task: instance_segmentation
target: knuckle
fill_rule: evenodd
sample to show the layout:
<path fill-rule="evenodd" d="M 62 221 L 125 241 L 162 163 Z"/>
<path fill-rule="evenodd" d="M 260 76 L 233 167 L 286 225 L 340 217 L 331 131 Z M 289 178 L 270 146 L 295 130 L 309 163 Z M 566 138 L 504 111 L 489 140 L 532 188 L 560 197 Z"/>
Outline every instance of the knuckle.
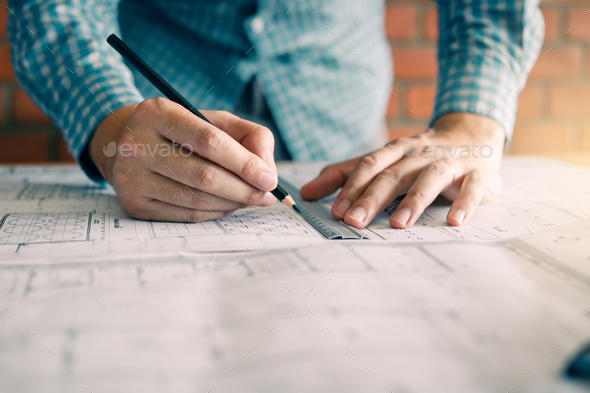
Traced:
<path fill-rule="evenodd" d="M 242 176 L 242 177 L 251 178 L 256 173 L 258 165 L 256 161 L 253 157 L 250 157 L 245 160 L 241 166 L 240 172 Z"/>
<path fill-rule="evenodd" d="M 274 142 L 274 136 L 272 132 L 269 128 L 266 127 L 261 125 L 257 125 L 254 129 L 253 132 L 259 135 L 261 135 L 273 140 Z"/>
<path fill-rule="evenodd" d="M 168 104 L 168 100 L 162 97 L 156 97 L 149 99 L 145 100 L 138 104 L 135 110 L 136 113 L 148 115 L 161 112 Z"/>
<path fill-rule="evenodd" d="M 201 189 L 209 189 L 213 187 L 217 182 L 219 175 L 216 170 L 212 167 L 204 165 L 200 165 L 195 171 L 193 177 L 194 184 Z"/>
<path fill-rule="evenodd" d="M 380 202 L 376 196 L 371 194 L 367 194 L 369 195 L 364 195 L 358 200 L 357 204 L 360 206 L 367 206 L 369 207 L 378 206 Z"/>
<path fill-rule="evenodd" d="M 118 142 L 119 149 L 123 145 L 127 144 L 133 146 L 136 142 L 137 144 L 137 140 L 136 136 L 129 132 L 124 132 L 121 136 Z"/>
<path fill-rule="evenodd" d="M 197 222 L 206 221 L 207 219 L 206 213 L 198 210 L 192 210 L 189 215 L 189 222 L 195 223 Z"/>
<path fill-rule="evenodd" d="M 195 192 L 194 195 L 191 195 L 192 199 L 191 201 L 191 205 L 193 208 L 201 210 L 207 208 L 210 203 L 210 198 L 207 193 L 199 192 Z"/>
<path fill-rule="evenodd" d="M 340 192 L 340 196 L 344 199 L 353 200 L 357 199 L 362 193 L 365 189 L 360 185 L 355 183 L 349 182 L 347 182 Z"/>
<path fill-rule="evenodd" d="M 265 194 L 265 192 L 264 192 L 252 187 L 246 194 L 244 198 L 243 203 L 247 204 L 248 205 L 259 205 L 263 202 Z"/>
<path fill-rule="evenodd" d="M 374 167 L 378 164 L 378 160 L 374 154 L 370 154 L 365 156 L 360 160 L 359 165 L 364 168 L 370 168 Z"/>
<path fill-rule="evenodd" d="M 410 201 L 417 205 L 423 205 L 426 198 L 423 192 L 419 190 L 416 190 L 412 192 L 409 199 Z"/>
<path fill-rule="evenodd" d="M 396 183 L 402 180 L 402 173 L 397 169 L 389 168 L 385 170 L 380 174 L 380 178 Z"/>
<path fill-rule="evenodd" d="M 485 176 L 481 175 L 481 174 L 476 172 L 472 175 L 471 176 L 471 181 L 479 185 L 480 185 L 484 184 L 486 180 Z"/>
<path fill-rule="evenodd" d="M 459 197 L 458 198 L 458 202 L 462 205 L 472 209 L 476 208 L 478 204 L 472 195 L 466 194 Z"/>
<path fill-rule="evenodd" d="M 443 175 L 447 173 L 450 169 L 449 165 L 444 162 L 435 162 L 433 165 L 433 169 L 432 171 L 439 175 Z"/>
<path fill-rule="evenodd" d="M 197 139 L 199 148 L 203 153 L 211 155 L 215 153 L 219 150 L 221 143 L 221 139 L 215 130 L 210 128 L 206 128 L 200 132 L 200 134 Z"/>

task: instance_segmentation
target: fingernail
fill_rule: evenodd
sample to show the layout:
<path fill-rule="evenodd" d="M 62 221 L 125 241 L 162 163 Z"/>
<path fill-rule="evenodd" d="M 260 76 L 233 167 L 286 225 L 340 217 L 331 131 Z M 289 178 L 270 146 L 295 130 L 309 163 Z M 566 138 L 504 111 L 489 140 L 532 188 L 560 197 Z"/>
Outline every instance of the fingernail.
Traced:
<path fill-rule="evenodd" d="M 267 149 L 264 154 L 265 159 L 264 159 L 267 164 L 268 164 L 270 168 L 274 169 L 276 172 L 276 165 L 274 160 L 274 156 L 272 152 L 268 149 Z"/>
<path fill-rule="evenodd" d="M 411 214 L 411 210 L 408 208 L 404 207 L 396 212 L 393 217 L 393 220 L 403 225 L 407 223 L 410 218 Z"/>
<path fill-rule="evenodd" d="M 367 214 L 365 209 L 361 208 L 362 207 L 358 207 L 352 210 L 352 211 L 348 216 L 353 219 L 362 222 L 365 218 Z"/>
<path fill-rule="evenodd" d="M 351 202 L 345 199 L 342 199 L 336 206 L 334 210 L 334 213 L 339 217 L 343 217 L 343 216 L 350 207 L 351 206 Z"/>
<path fill-rule="evenodd" d="M 452 213 L 451 217 L 459 223 L 462 223 L 466 215 L 466 212 L 462 209 L 457 209 Z"/>
<path fill-rule="evenodd" d="M 273 190 L 276 186 L 278 181 L 276 176 L 273 174 L 269 172 L 263 172 L 259 179 L 257 183 L 260 188 L 261 189 L 267 191 Z"/>
<path fill-rule="evenodd" d="M 275 204 L 276 200 L 276 198 L 270 193 L 266 193 L 266 194 L 263 201 L 262 206 L 270 206 Z"/>

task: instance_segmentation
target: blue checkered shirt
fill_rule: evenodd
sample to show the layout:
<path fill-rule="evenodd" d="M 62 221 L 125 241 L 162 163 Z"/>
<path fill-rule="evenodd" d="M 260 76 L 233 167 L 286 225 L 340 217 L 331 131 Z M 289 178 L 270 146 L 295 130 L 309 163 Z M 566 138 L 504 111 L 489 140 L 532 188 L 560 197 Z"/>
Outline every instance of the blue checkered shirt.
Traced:
<path fill-rule="evenodd" d="M 256 77 L 291 157 L 295 160 L 339 160 L 348 158 L 369 145 L 383 130 L 385 112 L 392 84 L 392 67 L 389 46 L 383 32 L 383 0 L 309 0 L 305 2 L 281 0 L 11 0 L 9 4 L 9 33 L 12 59 L 17 78 L 35 102 L 62 130 L 72 154 L 79 159 L 98 123 L 117 108 L 161 95 L 148 81 L 127 65 L 105 40 L 112 32 L 117 34 L 192 103 L 199 108 L 232 111 L 238 103 L 247 84 Z M 445 113 L 463 111 L 489 116 L 503 126 L 509 139 L 513 128 L 518 92 L 522 89 L 542 43 L 544 23 L 536 1 L 519 0 L 489 1 L 465 0 L 442 1 L 437 2 L 440 16 L 439 74 L 433 120 Z"/>

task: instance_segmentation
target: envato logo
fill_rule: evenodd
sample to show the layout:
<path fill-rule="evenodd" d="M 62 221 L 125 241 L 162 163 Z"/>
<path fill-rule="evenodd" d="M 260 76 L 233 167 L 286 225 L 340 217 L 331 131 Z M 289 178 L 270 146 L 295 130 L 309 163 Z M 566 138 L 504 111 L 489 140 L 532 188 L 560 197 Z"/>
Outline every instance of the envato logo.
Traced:
<path fill-rule="evenodd" d="M 125 158 L 132 157 L 146 157 L 146 155 L 153 158 L 157 155 L 163 158 L 176 157 L 189 157 L 192 153 L 193 150 L 191 144 L 185 144 L 179 145 L 172 141 L 172 144 L 161 144 L 157 143 L 154 145 L 140 143 L 131 145 L 126 143 L 119 146 L 118 149 L 120 155 Z M 114 157 L 117 153 L 117 144 L 113 141 L 103 148 L 103 154 L 109 158 Z"/>
<path fill-rule="evenodd" d="M 415 157 L 418 153 L 420 157 L 427 158 L 453 158 L 457 157 L 462 158 L 490 158 L 493 154 L 493 150 L 492 146 L 485 144 L 480 146 L 473 141 L 471 145 L 466 144 L 451 146 L 450 145 L 436 144 L 423 144 L 418 147 L 416 143 L 412 142 L 404 147 L 403 152 L 406 157 Z"/>

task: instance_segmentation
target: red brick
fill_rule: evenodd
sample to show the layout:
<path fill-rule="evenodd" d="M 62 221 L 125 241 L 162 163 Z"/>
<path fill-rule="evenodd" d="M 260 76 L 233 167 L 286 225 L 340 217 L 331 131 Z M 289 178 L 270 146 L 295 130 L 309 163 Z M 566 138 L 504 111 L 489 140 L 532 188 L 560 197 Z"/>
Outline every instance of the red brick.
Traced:
<path fill-rule="evenodd" d="M 555 87 L 551 89 L 549 97 L 549 111 L 551 115 L 562 116 L 579 116 L 590 117 L 590 107 L 588 104 L 590 100 L 590 86 L 575 86 L 573 87 Z"/>
<path fill-rule="evenodd" d="M 42 162 L 48 160 L 49 140 L 47 133 L 40 132 L 32 134 L 0 134 L 0 162 Z"/>
<path fill-rule="evenodd" d="M 422 132 L 426 129 L 425 125 L 421 126 L 407 125 L 393 125 L 388 127 L 388 140 L 393 140 L 399 138 L 406 137 L 410 137 Z"/>
<path fill-rule="evenodd" d="M 568 129 L 566 125 L 562 122 L 535 122 L 532 124 L 520 124 L 517 122 L 511 143 L 508 150 L 508 154 L 536 154 L 559 153 L 567 151 Z"/>
<path fill-rule="evenodd" d="M 411 118 L 428 118 L 432 113 L 435 96 L 435 86 L 413 86 L 407 89 L 406 98 L 406 106 L 410 109 L 404 108 L 406 111 L 406 117 Z"/>
<path fill-rule="evenodd" d="M 527 86 L 520 94 L 518 98 L 517 117 L 518 118 L 530 117 L 539 116 L 541 112 L 541 101 L 542 93 L 540 87 L 529 87 Z"/>
<path fill-rule="evenodd" d="M 390 88 L 390 90 L 394 93 L 392 96 L 391 92 L 389 96 L 390 98 L 387 110 L 386 117 L 388 119 L 392 119 L 397 117 L 398 115 L 398 110 L 399 94 L 400 94 L 398 89 L 394 88 Z"/>
<path fill-rule="evenodd" d="M 6 27 L 7 25 L 7 15 L 8 11 L 6 7 L 6 1 L 0 1 L 0 37 L 6 37 L 7 33 Z"/>
<path fill-rule="evenodd" d="M 58 160 L 62 162 L 75 162 L 75 160 L 70 153 L 67 147 L 67 145 L 63 137 L 60 137 L 58 144 Z"/>
<path fill-rule="evenodd" d="M 543 8 L 542 11 L 545 22 L 545 41 L 556 39 L 558 34 L 557 28 L 558 24 L 558 20 L 559 14 L 557 9 L 551 8 Z"/>
<path fill-rule="evenodd" d="M 568 31 L 573 25 L 575 27 L 567 34 L 568 38 L 573 39 L 577 38 L 582 39 L 586 39 L 590 38 L 590 14 L 587 8 L 576 8 L 568 10 L 568 21 L 566 27 Z"/>
<path fill-rule="evenodd" d="M 438 36 L 438 13 L 436 8 L 430 8 L 425 12 L 424 19 L 424 37 L 429 40 L 436 40 Z"/>
<path fill-rule="evenodd" d="M 532 78 L 571 78 L 579 75 L 581 55 L 580 49 L 576 47 L 555 47 L 553 48 L 545 46 L 541 51 L 539 58 L 529 76 Z"/>
<path fill-rule="evenodd" d="M 24 90 L 19 89 L 14 92 L 13 99 L 13 118 L 15 122 L 22 123 L 51 124 L 52 122 L 33 102 L 28 96 Z"/>
<path fill-rule="evenodd" d="M 401 78 L 419 78 L 426 77 L 435 78 L 437 70 L 436 59 L 436 52 L 434 48 L 397 48 L 392 50 L 392 54 L 394 61 L 394 68 L 395 76 Z"/>
<path fill-rule="evenodd" d="M 416 33 L 416 10 L 414 7 L 402 6 L 387 6 L 385 13 L 385 26 L 386 36 L 391 39 L 410 39 L 415 37 Z"/>
<path fill-rule="evenodd" d="M 6 45 L 0 45 L 0 81 L 14 81 L 15 77 L 12 69 L 12 65 L 10 61 L 10 49 L 7 43 Z"/>

